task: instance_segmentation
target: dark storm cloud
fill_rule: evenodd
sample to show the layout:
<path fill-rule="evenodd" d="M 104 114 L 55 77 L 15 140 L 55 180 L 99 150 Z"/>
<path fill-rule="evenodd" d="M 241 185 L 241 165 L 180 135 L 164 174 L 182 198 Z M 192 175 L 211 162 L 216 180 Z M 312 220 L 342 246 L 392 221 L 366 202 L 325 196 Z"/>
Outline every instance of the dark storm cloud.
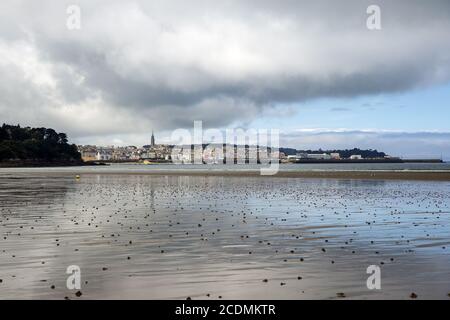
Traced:
<path fill-rule="evenodd" d="M 358 95 L 398 92 L 449 81 L 450 77 L 450 41 L 448 35 L 450 28 L 450 2 L 446 1 L 262 1 L 154 1 L 80 1 L 82 30 L 70 31 L 65 27 L 69 2 L 42 1 L 2 2 L 0 9 L 0 66 L 3 75 L 0 81 L 0 112 L 5 121 L 33 123 L 40 119 L 68 127 L 69 132 L 80 135 L 147 131 L 149 127 L 168 129 L 192 125 L 192 120 L 201 119 L 209 126 L 225 126 L 236 121 L 244 122 L 255 118 L 264 110 L 280 103 L 295 103 L 323 97 L 354 97 Z M 375 2 L 382 10 L 382 31 L 369 31 L 366 27 L 366 7 Z M 22 110 L 19 114 L 12 114 L 12 110 Z"/>

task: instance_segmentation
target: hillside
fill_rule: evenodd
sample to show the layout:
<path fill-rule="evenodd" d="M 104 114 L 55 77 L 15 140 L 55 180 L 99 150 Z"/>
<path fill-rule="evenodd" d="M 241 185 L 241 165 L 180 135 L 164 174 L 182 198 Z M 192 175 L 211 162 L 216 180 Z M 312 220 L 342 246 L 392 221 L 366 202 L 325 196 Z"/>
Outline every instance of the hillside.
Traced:
<path fill-rule="evenodd" d="M 74 144 L 69 144 L 66 133 L 59 133 L 50 128 L 34 128 L 3 124 L 0 128 L 0 166 L 57 165 L 73 165 L 82 164 L 81 156 Z"/>

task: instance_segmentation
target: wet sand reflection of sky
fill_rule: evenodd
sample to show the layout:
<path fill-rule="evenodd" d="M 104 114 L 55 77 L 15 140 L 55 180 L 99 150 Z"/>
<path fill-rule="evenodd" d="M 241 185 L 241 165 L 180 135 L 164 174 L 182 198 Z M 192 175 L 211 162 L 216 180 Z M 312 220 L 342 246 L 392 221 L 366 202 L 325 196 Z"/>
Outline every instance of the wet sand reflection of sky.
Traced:
<path fill-rule="evenodd" d="M 420 298 L 446 299 L 450 289 L 450 199 L 450 183 L 444 182 L 265 178 L 114 175 L 81 175 L 79 182 L 71 175 L 24 174 L 13 177 L 0 176 L 0 278 L 1 298 L 78 298 L 66 286 L 66 267 L 73 264 L 80 266 L 82 275 L 82 298 L 171 298 L 278 299 L 336 298 L 336 293 L 343 292 L 347 298 L 408 298 L 411 292 L 416 292 Z M 382 272 L 382 291 L 369 291 L 366 286 L 366 268 L 371 264 L 380 265 Z"/>

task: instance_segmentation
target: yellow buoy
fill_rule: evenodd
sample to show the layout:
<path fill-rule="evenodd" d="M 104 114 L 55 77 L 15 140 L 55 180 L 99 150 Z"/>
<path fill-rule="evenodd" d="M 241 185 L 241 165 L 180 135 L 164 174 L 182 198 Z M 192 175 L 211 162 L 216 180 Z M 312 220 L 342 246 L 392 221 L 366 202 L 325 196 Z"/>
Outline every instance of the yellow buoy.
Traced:
<path fill-rule="evenodd" d="M 81 176 L 77 175 L 76 174 L 75 179 L 79 180 L 81 178 L 79 177 Z"/>

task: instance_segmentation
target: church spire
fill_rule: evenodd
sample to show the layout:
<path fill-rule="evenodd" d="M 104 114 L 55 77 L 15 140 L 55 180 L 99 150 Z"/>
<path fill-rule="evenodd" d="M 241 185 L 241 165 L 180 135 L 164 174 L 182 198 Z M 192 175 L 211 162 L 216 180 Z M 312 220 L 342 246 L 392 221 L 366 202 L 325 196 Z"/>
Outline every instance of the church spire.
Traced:
<path fill-rule="evenodd" d="M 155 147 L 155 139 L 153 130 L 152 129 L 151 142 L 151 147 Z"/>

